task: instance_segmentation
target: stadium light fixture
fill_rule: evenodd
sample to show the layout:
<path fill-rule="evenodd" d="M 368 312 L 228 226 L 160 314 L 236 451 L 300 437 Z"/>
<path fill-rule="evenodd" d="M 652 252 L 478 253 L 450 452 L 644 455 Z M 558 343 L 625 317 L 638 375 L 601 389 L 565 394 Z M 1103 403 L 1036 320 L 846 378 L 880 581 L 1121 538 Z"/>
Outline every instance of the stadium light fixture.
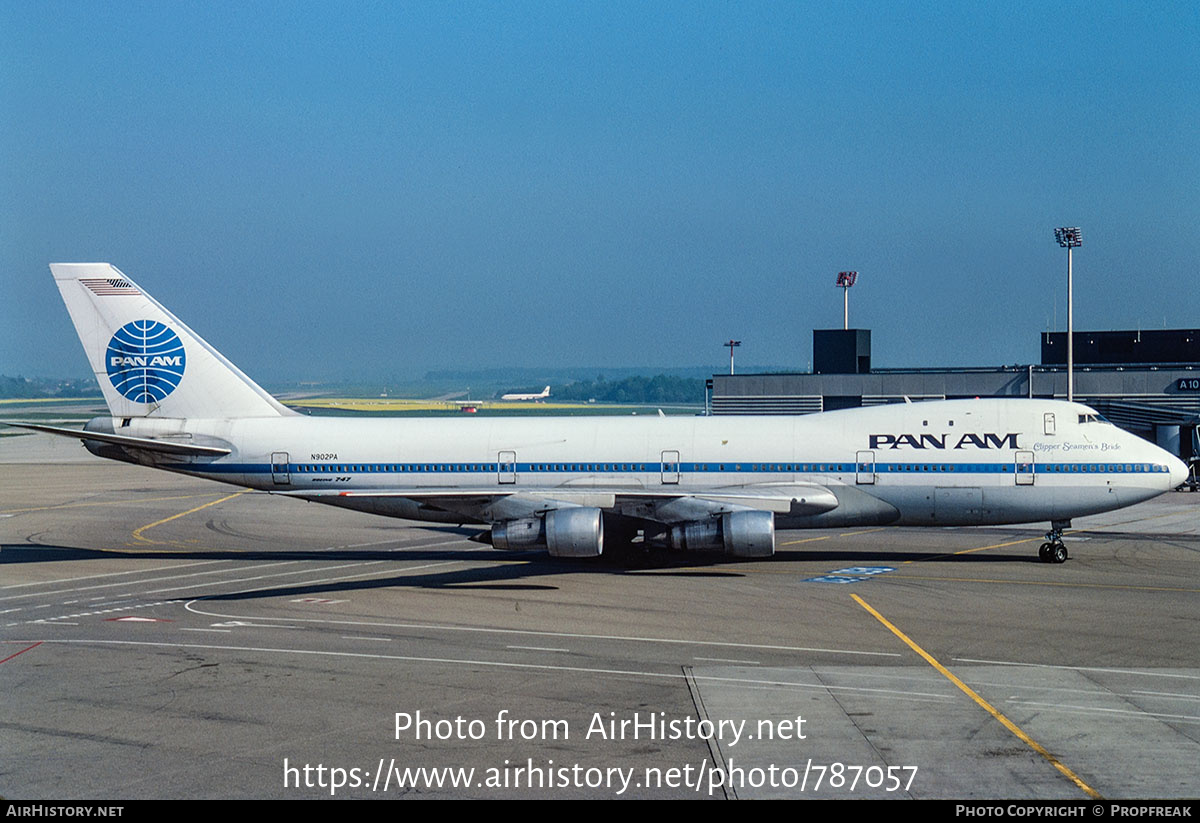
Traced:
<path fill-rule="evenodd" d="M 1073 402 L 1074 398 L 1073 367 L 1073 286 L 1072 249 L 1082 246 L 1081 231 L 1079 227 L 1061 227 L 1055 229 L 1055 238 L 1060 246 L 1067 249 L 1067 400 Z"/>
<path fill-rule="evenodd" d="M 723 345 L 729 348 L 730 352 L 730 376 L 734 374 L 734 347 L 740 347 L 741 341 L 731 339 Z"/>
<path fill-rule="evenodd" d="M 844 330 L 848 330 L 848 292 L 850 287 L 854 286 L 858 275 L 858 271 L 843 271 L 838 273 L 836 281 L 836 286 L 842 288 L 844 293 Z"/>

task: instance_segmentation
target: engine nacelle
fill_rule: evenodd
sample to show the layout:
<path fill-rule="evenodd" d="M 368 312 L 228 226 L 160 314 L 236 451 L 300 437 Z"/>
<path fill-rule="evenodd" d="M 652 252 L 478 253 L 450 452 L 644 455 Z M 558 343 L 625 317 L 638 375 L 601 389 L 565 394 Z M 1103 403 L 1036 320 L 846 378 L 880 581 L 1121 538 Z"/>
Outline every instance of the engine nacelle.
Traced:
<path fill-rule="evenodd" d="M 548 512 L 544 517 L 508 521 L 495 524 L 491 531 L 491 543 L 495 549 L 523 551 L 545 547 L 554 557 L 596 557 L 603 553 L 603 518 L 600 508 L 573 507 Z"/>
<path fill-rule="evenodd" d="M 672 548 L 688 551 L 720 552 L 737 557 L 771 557 L 774 553 L 774 515 L 769 511 L 738 511 L 724 514 L 708 520 L 689 522 L 672 528 L 669 535 L 669 543 Z"/>
<path fill-rule="evenodd" d="M 490 541 L 493 547 L 500 550 L 527 551 L 545 546 L 545 536 L 544 523 L 541 518 L 533 518 L 497 523 L 492 527 Z"/>
<path fill-rule="evenodd" d="M 601 510 L 597 508 L 580 507 L 560 509 L 548 512 L 544 518 L 547 548 L 553 557 L 596 557 L 601 555 L 603 550 L 603 518 Z"/>

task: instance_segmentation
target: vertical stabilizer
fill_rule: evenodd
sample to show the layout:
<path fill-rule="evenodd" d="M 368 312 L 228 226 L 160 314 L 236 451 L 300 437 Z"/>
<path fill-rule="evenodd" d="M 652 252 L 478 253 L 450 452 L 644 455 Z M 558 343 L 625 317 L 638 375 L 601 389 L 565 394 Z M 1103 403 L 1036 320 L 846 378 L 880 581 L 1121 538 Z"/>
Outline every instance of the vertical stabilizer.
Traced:
<path fill-rule="evenodd" d="M 113 417 L 213 418 L 266 417 L 294 415 L 115 267 L 106 263 L 55 263 L 50 267 Z"/>

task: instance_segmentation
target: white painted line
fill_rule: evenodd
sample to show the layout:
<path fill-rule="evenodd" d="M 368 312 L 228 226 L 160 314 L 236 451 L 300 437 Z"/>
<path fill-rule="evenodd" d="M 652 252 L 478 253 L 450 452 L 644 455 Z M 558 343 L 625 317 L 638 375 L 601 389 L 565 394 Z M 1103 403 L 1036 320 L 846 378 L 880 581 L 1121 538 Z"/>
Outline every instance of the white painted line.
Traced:
<path fill-rule="evenodd" d="M 211 632 L 232 633 L 232 629 L 208 628 L 194 628 L 180 627 L 182 631 Z"/>
<path fill-rule="evenodd" d="M 1200 695 L 1193 695 L 1172 693 L 1154 692 L 1148 691 L 1134 690 L 1130 693 L 1134 694 L 1158 697 L 1179 700 L 1183 700 L 1200 701 Z"/>
<path fill-rule="evenodd" d="M 393 638 L 362 636 L 342 636 L 342 639 L 353 640 L 388 642 L 392 642 Z"/>
<path fill-rule="evenodd" d="M 505 629 L 490 627 L 438 624 L 340 620 L 325 618 L 278 617 L 272 618 L 296 622 L 348 626 L 419 630 L 435 630 L 451 632 L 487 633 L 559 638 L 686 645 L 793 652 L 840 654 L 858 656 L 895 658 L 902 657 L 900 653 L 788 646 L 674 638 L 663 638 L 620 635 L 601 635 L 531 630 Z M 204 611 L 196 606 L 199 600 L 193 600 L 184 605 L 186 610 L 201 616 L 230 619 L 254 619 L 243 615 L 236 615 Z"/>
<path fill-rule="evenodd" d="M 205 644 L 191 644 L 145 641 L 74 639 L 48 639 L 42 642 L 78 645 L 159 647 L 182 649 L 201 649 L 231 652 L 248 652 L 315 657 L 337 657 L 396 661 L 505 669 L 570 672 L 663 680 L 687 680 L 683 672 L 660 672 L 626 669 L 613 669 L 472 659 L 427 657 L 358 652 Z M 948 699 L 943 695 L 914 693 L 910 691 L 829 686 L 819 683 L 809 683 L 781 680 L 710 676 L 697 675 L 693 673 L 692 678 L 697 681 L 738 684 L 748 686 L 812 690 L 824 692 L 836 691 L 887 695 L 901 700 L 933 698 L 942 701 Z"/>
<path fill-rule="evenodd" d="M 307 564 L 313 561 L 301 560 L 276 561 L 240 569 L 235 566 L 227 565 L 236 562 L 229 560 L 215 560 L 169 566 L 163 569 L 137 570 L 54 580 L 36 583 L 16 584 L 8 586 L 0 586 L 0 591 L 31 586 L 41 586 L 83 581 L 118 575 L 141 574 L 153 574 L 159 571 L 220 563 L 228 564 L 220 569 L 184 575 L 171 575 L 149 578 L 137 581 L 128 581 L 77 587 L 46 592 L 11 595 L 0 597 L 0 601 L 27 597 L 85 591 L 114 586 L 128 586 L 130 582 L 135 582 L 139 585 L 198 576 L 227 573 L 233 571 L 240 572 L 291 564 Z M 424 549 L 461 543 L 461 540 L 450 540 L 409 548 Z M 396 542 L 394 539 L 372 543 L 354 544 L 358 547 Z M 364 561 L 357 565 L 370 565 L 392 561 Z M 311 569 L 302 569 L 291 573 L 296 574 L 314 571 Z M 235 578 L 232 582 L 242 582 L 246 580 L 259 578 Z M 158 589 L 146 593 L 158 593 L 175 589 Z M 347 566 L 337 566 L 329 568 L 344 568 Z M 103 599 L 104 595 L 92 599 Z"/>
<path fill-rule="evenodd" d="M 229 621 L 231 622 L 212 624 L 215 627 L 253 628 L 289 629 L 287 630 L 301 630 L 305 627 L 296 626 L 269 624 L 262 624 L 250 622 L 238 621 Z"/>
<path fill-rule="evenodd" d="M 191 584 L 147 591 L 145 594 L 155 594 L 180 590 L 222 585 L 231 585 L 272 578 L 312 573 L 314 570 L 306 568 L 296 570 L 243 578 L 238 577 L 222 580 Z M 343 564 L 316 570 L 322 571 L 382 564 L 386 562 L 381 560 Z M 238 593 L 244 591 L 253 591 L 259 589 L 249 589 L 223 593 L 228 594 Z M 306 585 L 303 583 L 290 583 L 289 586 Z"/>
<path fill-rule="evenodd" d="M 386 540 L 374 541 L 352 544 L 346 544 L 324 547 L 314 550 L 320 552 L 342 550 L 357 548 L 361 548 L 369 546 L 378 546 L 390 543 L 396 543 L 398 538 L 392 538 Z"/>
<path fill-rule="evenodd" d="M 0 614 L 4 614 L 17 611 L 20 611 L 22 607 L 17 607 L 8 609 L 0 611 Z"/>
<path fill-rule="evenodd" d="M 865 678 L 883 679 L 889 681 L 912 681 L 925 686 L 942 685 L 946 680 L 934 670 L 930 669 L 927 675 L 922 672 L 926 670 L 915 669 L 916 674 L 899 674 L 894 672 L 876 673 L 872 671 L 863 669 L 857 669 L 852 672 L 841 669 L 832 669 L 826 670 L 822 665 L 813 665 L 812 669 L 819 676 L 823 673 L 833 676 L 842 676 L 860 679 Z"/>
<path fill-rule="evenodd" d="M 1098 707 L 1080 706 L 1064 704 L 1018 700 L 1013 702 L 1018 705 L 1048 708 L 1074 713 L 1092 714 L 1097 713 L 1150 718 L 1161 720 L 1183 721 L 1200 723 L 1200 716 L 1193 716 L 1129 710 Z"/>
<path fill-rule="evenodd" d="M 509 649 L 525 650 L 568 653 L 571 650 L 564 648 L 555 648 L 528 646 L 510 645 L 506 647 Z"/>
<path fill-rule="evenodd" d="M 693 659 L 697 661 L 719 662 L 736 664 L 757 665 L 762 665 L 759 661 L 742 660 L 718 658 L 700 657 L 694 657 Z"/>
<path fill-rule="evenodd" d="M 298 581 L 288 585 L 292 586 L 319 585 L 363 577 L 368 577 L 379 574 L 378 570 L 364 573 L 326 578 L 321 578 L 305 581 Z M 400 571 L 412 571 L 461 563 L 462 561 L 455 560 L 451 561 L 444 561 L 412 567 L 406 567 Z M 259 591 L 263 588 L 256 588 L 244 591 Z M 398 575 L 388 572 L 389 576 L 403 576 Z M 346 601 L 333 601 L 337 602 L 348 602 Z M 377 561 L 381 563 L 387 561 Z"/>
<path fill-rule="evenodd" d="M 73 618 L 84 617 L 121 612 L 127 612 L 133 610 L 173 604 L 180 601 L 167 600 L 120 606 L 108 609 L 100 609 L 92 611 L 71 614 L 36 620 L 26 621 L 28 623 L 44 623 L 48 621 L 56 621 L 56 625 L 67 625 L 61 621 Z M 155 622 L 172 622 L 165 618 Z M 78 625 L 76 622 L 68 625 Z M 10 625 L 18 625 L 16 622 Z"/>
<path fill-rule="evenodd" d="M 128 586 L 130 581 L 117 582 L 72 588 L 46 592 L 11 595 L 0 599 L 5 600 L 17 599 L 37 596 L 62 594 L 74 592 L 80 592 L 116 586 Z M 225 568 L 182 575 L 172 575 L 136 581 L 139 585 L 164 581 L 181 579 L 189 577 L 226 573 L 237 569 L 236 565 Z M 247 568 L 264 568 L 298 562 L 301 561 L 277 561 Z M 231 562 L 229 561 L 206 561 L 205 563 L 189 564 L 190 565 L 204 565 L 219 562 Z M 101 595 L 90 599 L 93 600 L 100 600 L 112 595 Z M 139 573 L 148 573 L 144 571 Z"/>
<path fill-rule="evenodd" d="M 33 586 L 52 585 L 90 580 L 113 576 L 120 576 L 124 575 L 154 573 L 162 571 L 167 571 L 178 568 L 185 568 L 200 565 L 206 565 L 219 562 L 231 562 L 214 560 L 212 561 L 201 561 L 154 569 L 142 569 L 83 576 L 74 578 L 67 578 L 20 584 L 15 584 L 0 586 L 0 590 L 12 589 Z"/>
<path fill-rule="evenodd" d="M 1085 672 L 1089 671 L 1106 673 L 1135 675 L 1149 677 L 1160 677 L 1193 680 L 1200 680 L 1200 675 L 1192 675 L 1167 673 L 1151 670 L 1125 669 L 1073 666 L 1006 661 L 988 660 L 965 658 L 954 658 L 957 662 L 980 664 L 1035 668 L 1045 668 L 1061 670 Z"/>
<path fill-rule="evenodd" d="M 452 540 L 437 540 L 432 543 L 414 543 L 394 546 L 388 551 L 420 550 L 468 542 L 465 537 Z M 388 540 L 376 541 L 327 547 L 315 551 L 331 551 L 361 548 L 399 542 L 396 537 Z M 474 544 L 470 544 L 471 551 L 477 550 Z"/>
<path fill-rule="evenodd" d="M 375 576 L 381 574 L 380 569 L 357 574 L 290 582 L 284 585 L 290 588 L 325 584 L 358 578 Z M 264 591 L 277 587 L 277 583 L 272 585 L 233 590 L 220 593 L 224 596 Z M 410 571 L 461 563 L 463 561 L 453 560 L 403 568 L 397 571 Z M 346 564 L 342 566 L 329 567 L 324 570 L 378 565 L 390 561 L 370 561 L 363 563 Z M 260 578 L 249 578 L 245 581 L 232 580 L 228 581 L 219 581 L 229 583 L 246 582 L 250 580 L 304 573 L 307 569 L 295 572 L 282 573 L 275 575 L 265 575 Z M 292 621 L 313 622 L 304 618 L 272 618 Z M 399 576 L 388 570 L 384 571 L 390 576 Z M 160 591 L 171 591 L 174 589 L 165 589 Z M 200 585 L 217 585 L 215 583 Z M 350 625 L 357 625 L 351 621 Z M 221 615 L 207 615 L 211 616 L 223 616 Z"/>
<path fill-rule="evenodd" d="M 1112 689 L 1096 688 L 1086 688 L 1074 686 L 1051 686 L 1040 683 L 1022 683 L 1000 682 L 972 679 L 972 686 L 994 688 L 998 690 L 1007 689 L 1022 690 L 1039 694 L 1047 694 L 1057 692 L 1067 693 L 1073 695 L 1080 695 L 1123 696 L 1120 692 Z M 1023 699 L 1020 694 L 1013 694 L 1007 699 L 1012 700 L 1019 700 Z"/>

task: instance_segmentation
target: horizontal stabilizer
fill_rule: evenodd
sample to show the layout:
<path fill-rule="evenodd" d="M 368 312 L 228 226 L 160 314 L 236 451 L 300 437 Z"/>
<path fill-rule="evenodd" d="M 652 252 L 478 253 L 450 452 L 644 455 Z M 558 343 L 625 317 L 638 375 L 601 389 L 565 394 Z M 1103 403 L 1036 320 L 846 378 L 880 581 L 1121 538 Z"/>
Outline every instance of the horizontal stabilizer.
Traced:
<path fill-rule="evenodd" d="M 27 423 L 6 423 L 6 425 L 62 436 L 75 437 L 83 441 L 97 441 L 140 450 L 175 455 L 220 457 L 230 454 L 231 449 L 216 447 L 194 445 L 148 438 L 144 438 Z"/>

